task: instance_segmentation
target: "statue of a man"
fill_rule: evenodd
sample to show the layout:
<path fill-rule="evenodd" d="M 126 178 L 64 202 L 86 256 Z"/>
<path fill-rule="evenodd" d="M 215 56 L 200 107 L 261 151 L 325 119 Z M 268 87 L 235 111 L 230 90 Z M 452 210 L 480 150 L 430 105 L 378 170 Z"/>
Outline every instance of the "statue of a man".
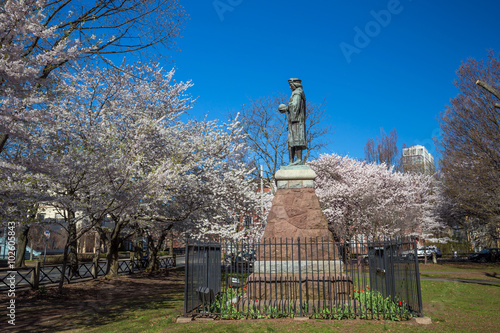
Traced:
<path fill-rule="evenodd" d="M 305 125 L 306 113 L 306 99 L 302 87 L 301 80 L 296 78 L 292 78 L 288 80 L 291 90 L 293 91 L 289 101 L 288 105 L 282 104 L 279 105 L 279 111 L 282 113 L 288 112 L 288 138 L 289 160 L 289 165 L 295 165 L 304 164 L 302 156 L 303 150 L 307 149 Z M 296 156 L 298 160 L 294 160 Z"/>

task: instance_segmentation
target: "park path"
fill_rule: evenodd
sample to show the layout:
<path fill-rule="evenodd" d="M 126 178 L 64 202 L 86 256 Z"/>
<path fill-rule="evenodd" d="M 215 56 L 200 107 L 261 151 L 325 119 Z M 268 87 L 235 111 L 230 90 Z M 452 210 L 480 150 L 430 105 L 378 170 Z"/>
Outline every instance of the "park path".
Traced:
<path fill-rule="evenodd" d="M 499 284 L 500 286 L 500 278 L 498 281 L 492 280 L 471 279 L 448 278 L 440 278 L 422 277 L 421 275 L 420 280 L 423 281 L 434 281 L 455 282 L 467 283 L 486 284 Z"/>

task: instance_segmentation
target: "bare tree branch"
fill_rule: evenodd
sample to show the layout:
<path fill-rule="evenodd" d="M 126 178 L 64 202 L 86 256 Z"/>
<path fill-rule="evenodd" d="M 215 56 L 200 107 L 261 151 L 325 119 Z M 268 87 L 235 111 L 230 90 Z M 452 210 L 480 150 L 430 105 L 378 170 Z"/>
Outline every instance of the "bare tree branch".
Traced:
<path fill-rule="evenodd" d="M 500 98 L 500 58 L 490 50 L 487 61 L 481 61 L 470 59 L 462 64 L 457 73 L 458 77 L 455 83 L 460 92 L 440 116 L 440 123 L 443 134 L 442 139 L 439 143 L 439 149 L 442 154 L 441 167 L 446 194 L 455 210 L 460 211 L 462 216 L 466 215 L 471 217 L 474 225 L 487 225 L 492 227 L 488 230 L 495 230 L 497 239 L 500 222 L 500 110 L 495 98 Z"/>
<path fill-rule="evenodd" d="M 382 127 L 380 138 L 369 138 L 365 146 L 365 160 L 369 163 L 375 163 L 380 164 L 385 163 L 388 168 L 393 167 L 397 170 L 401 170 L 401 164 L 398 158 L 399 151 L 397 147 L 397 139 L 398 141 L 397 133 L 395 129 L 392 130 L 388 136 Z"/>

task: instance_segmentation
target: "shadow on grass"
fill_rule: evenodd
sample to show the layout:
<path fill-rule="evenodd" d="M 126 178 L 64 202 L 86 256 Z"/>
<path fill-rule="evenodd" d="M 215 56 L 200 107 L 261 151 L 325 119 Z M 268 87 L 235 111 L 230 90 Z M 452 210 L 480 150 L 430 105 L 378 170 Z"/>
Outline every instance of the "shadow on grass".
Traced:
<path fill-rule="evenodd" d="M 184 288 L 184 268 L 177 268 L 169 271 L 168 277 L 165 273 L 151 275 L 139 274 L 107 280 L 103 278 L 66 286 L 62 295 L 57 295 L 54 288 L 49 290 L 44 294 L 32 292 L 21 296 L 16 301 L 16 326 L 10 331 L 49 332 L 54 332 L 72 329 L 96 328 L 103 325 L 123 320 L 140 319 L 144 317 L 144 312 L 152 310 L 166 310 L 165 316 L 170 312 L 176 314 L 176 309 L 182 309 Z"/>
<path fill-rule="evenodd" d="M 500 288 L 500 284 L 499 283 L 495 281 L 490 281 L 492 282 L 477 280 L 478 281 L 472 280 L 458 280 L 457 282 L 467 283 L 474 284 L 489 286 L 494 287 Z"/>

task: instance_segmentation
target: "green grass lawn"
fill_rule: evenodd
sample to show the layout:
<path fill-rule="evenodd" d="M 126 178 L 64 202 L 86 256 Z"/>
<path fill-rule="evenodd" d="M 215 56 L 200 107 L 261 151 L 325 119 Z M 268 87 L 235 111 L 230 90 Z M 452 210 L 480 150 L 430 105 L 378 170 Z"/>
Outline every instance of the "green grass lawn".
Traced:
<path fill-rule="evenodd" d="M 422 281 L 422 294 L 423 298 L 424 314 L 432 319 L 435 324 L 432 324 L 441 331 L 454 332 L 498 332 L 500 325 L 499 307 L 500 305 L 500 284 L 485 284 L 454 282 L 430 281 Z"/>
<path fill-rule="evenodd" d="M 421 332 L 432 331 L 455 332 L 498 332 L 500 325 L 499 307 L 500 303 L 500 285 L 490 284 L 432 281 L 421 281 L 424 310 L 424 314 L 432 319 L 433 323 L 428 326 L 418 325 L 412 322 L 394 322 L 374 320 L 311 320 L 304 322 L 299 322 L 292 319 L 266 320 L 235 320 L 197 321 L 186 324 L 179 324 L 174 321 L 181 314 L 183 305 L 183 289 L 180 284 L 177 292 L 171 293 L 168 302 L 160 295 L 156 298 L 152 298 L 146 309 L 124 303 L 109 306 L 109 312 L 114 313 L 113 308 L 121 308 L 120 313 L 111 320 L 106 320 L 106 312 L 98 315 L 104 317 L 99 324 L 89 324 L 72 332 L 239 332 L 330 332 L 334 330 L 351 331 L 387 332 L 394 331 Z M 453 271 L 449 266 L 440 271 L 447 272 Z M 475 270 L 468 268 L 469 273 Z M 438 268 L 434 267 L 433 272 Z"/>
<path fill-rule="evenodd" d="M 422 281 L 422 289 L 424 308 L 424 314 L 432 319 L 433 324 L 426 326 L 417 325 L 412 322 L 393 322 L 373 320 L 343 320 L 339 321 L 323 320 L 310 320 L 306 322 L 298 322 L 291 319 L 269 320 L 250 320 L 194 322 L 187 324 L 175 324 L 175 318 L 181 314 L 183 303 L 182 292 L 177 293 L 167 304 L 163 301 L 157 299 L 148 309 L 136 309 L 123 312 L 111 322 L 106 323 L 100 326 L 89 325 L 73 332 L 330 332 L 335 329 L 340 329 L 344 331 L 366 331 L 375 332 L 398 331 L 419 332 L 432 331 L 455 332 L 497 332 L 500 325 L 499 309 L 500 301 L 500 285 L 484 285 L 452 282 Z M 119 307 L 126 308 L 126 304 L 120 304 Z"/>

